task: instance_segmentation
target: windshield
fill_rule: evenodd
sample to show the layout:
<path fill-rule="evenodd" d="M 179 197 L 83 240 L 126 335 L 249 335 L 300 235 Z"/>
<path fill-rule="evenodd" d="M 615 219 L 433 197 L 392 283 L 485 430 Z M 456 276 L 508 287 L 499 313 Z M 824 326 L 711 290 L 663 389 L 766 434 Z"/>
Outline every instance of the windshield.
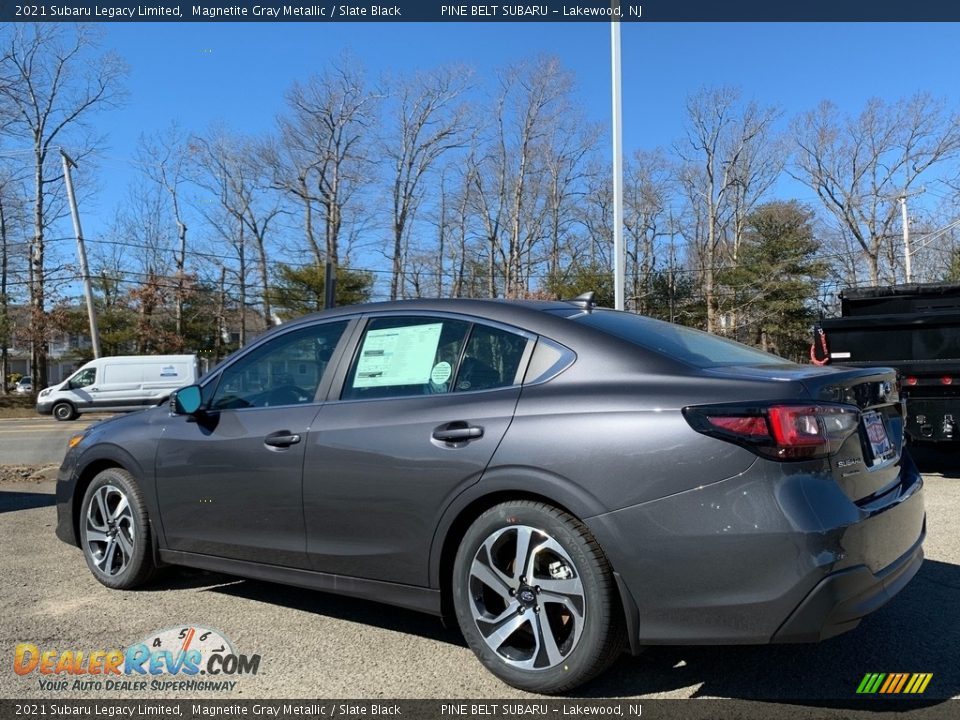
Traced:
<path fill-rule="evenodd" d="M 793 363 L 778 356 L 749 347 L 740 343 L 690 328 L 630 313 L 601 309 L 597 309 L 590 313 L 585 313 L 575 309 L 550 311 L 556 314 L 566 316 L 573 320 L 628 341 L 638 346 L 702 368 L 731 365 L 793 365 Z"/>

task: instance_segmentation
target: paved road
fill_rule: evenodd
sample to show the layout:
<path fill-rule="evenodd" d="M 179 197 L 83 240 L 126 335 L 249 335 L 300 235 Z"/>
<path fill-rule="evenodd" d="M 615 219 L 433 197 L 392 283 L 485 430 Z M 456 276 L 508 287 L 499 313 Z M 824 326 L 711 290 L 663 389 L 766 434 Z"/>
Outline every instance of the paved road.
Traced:
<path fill-rule="evenodd" d="M 98 584 L 87 571 L 80 551 L 54 540 L 55 511 L 48 484 L 0 487 L 0 697 L 59 697 L 56 692 L 40 690 L 37 676 L 18 677 L 10 669 L 14 642 L 32 642 L 49 648 L 90 650 L 123 647 L 167 627 L 198 624 L 219 629 L 232 640 L 238 652 L 263 656 L 258 675 L 242 679 L 229 698 L 531 698 L 500 683 L 479 665 L 456 631 L 444 630 L 433 617 L 311 591 L 193 571 L 169 571 L 145 591 L 113 592 Z M 901 595 L 850 633 L 818 645 L 652 648 L 638 658 L 623 657 L 607 674 L 578 692 L 582 697 L 717 697 L 789 701 L 810 706 L 836 706 L 851 699 L 865 672 L 934 672 L 925 700 L 960 696 L 960 621 L 960 480 L 928 476 L 927 499 L 929 518 L 927 561 L 915 580 Z M 194 692 L 143 693 L 101 690 L 68 694 L 85 697 L 226 697 Z"/>
<path fill-rule="evenodd" d="M 59 464 L 63 458 L 69 437 L 91 424 L 109 416 L 89 414 L 68 422 L 60 422 L 48 417 L 38 415 L 34 418 L 0 418 L 0 463 L 5 465 L 22 464 L 41 465 L 54 463 Z"/>

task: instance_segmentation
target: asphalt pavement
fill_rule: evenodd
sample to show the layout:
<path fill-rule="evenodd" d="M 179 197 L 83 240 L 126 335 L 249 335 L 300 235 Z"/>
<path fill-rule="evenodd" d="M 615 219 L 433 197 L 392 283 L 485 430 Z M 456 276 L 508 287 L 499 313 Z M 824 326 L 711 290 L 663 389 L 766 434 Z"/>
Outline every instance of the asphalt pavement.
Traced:
<path fill-rule="evenodd" d="M 62 461 L 66 448 L 66 443 L 69 438 L 91 424 L 109 416 L 101 414 L 80 415 L 77 420 L 60 422 L 52 418 L 38 415 L 33 418 L 0 418 L 0 465 L 17 465 L 24 464 L 35 465 L 58 464 Z"/>
<path fill-rule="evenodd" d="M 55 512 L 51 483 L 0 486 L 0 655 L 0 698 L 121 698 L 170 697 L 252 699 L 305 697 L 326 698 L 531 698 L 503 684 L 480 666 L 456 630 L 444 629 L 436 618 L 373 603 L 273 584 L 190 570 L 167 570 L 146 589 L 134 592 L 111 591 L 93 580 L 80 551 L 54 538 Z M 896 598 L 849 633 L 816 645 L 709 647 L 654 647 L 635 658 L 623 656 L 609 672 L 575 692 L 576 697 L 671 698 L 712 697 L 784 701 L 814 707 L 845 707 L 866 672 L 934 673 L 923 701 L 960 697 L 960 531 L 960 479 L 928 475 L 926 489 L 929 533 L 926 545 L 927 560 L 914 581 Z M 232 642 L 236 653 L 261 656 L 257 675 L 231 676 L 238 684 L 227 694 L 211 691 L 101 689 L 58 691 L 41 688 L 39 673 L 18 676 L 11 667 L 16 643 L 32 643 L 43 649 L 93 651 L 125 647 L 165 629 L 181 627 L 216 629 Z"/>

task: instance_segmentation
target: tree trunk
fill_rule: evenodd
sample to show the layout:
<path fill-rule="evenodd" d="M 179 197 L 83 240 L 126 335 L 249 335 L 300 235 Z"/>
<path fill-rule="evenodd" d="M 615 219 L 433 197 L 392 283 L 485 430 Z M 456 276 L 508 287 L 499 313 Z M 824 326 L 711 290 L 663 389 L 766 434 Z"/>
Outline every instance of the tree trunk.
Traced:
<path fill-rule="evenodd" d="M 31 314 L 30 318 L 31 374 L 34 388 L 43 388 L 47 387 L 48 369 L 48 344 L 46 334 L 44 256 L 44 199 L 43 190 L 44 180 L 43 171 L 44 153 L 38 151 L 35 155 L 35 183 L 34 236 L 31 241 L 30 256 L 30 274 L 29 278 Z"/>
<path fill-rule="evenodd" d="M 178 220 L 179 251 L 175 260 L 177 271 L 177 282 L 175 306 L 176 335 L 182 340 L 184 336 L 183 317 L 184 296 L 185 292 L 184 286 L 185 280 L 184 275 L 185 269 L 186 237 L 187 226 L 182 222 Z"/>
<path fill-rule="evenodd" d="M 7 293 L 8 271 L 9 266 L 8 259 L 8 241 L 5 207 L 0 201 L 0 395 L 7 395 L 7 380 L 9 373 L 9 363 L 8 348 L 10 344 L 9 305 Z"/>

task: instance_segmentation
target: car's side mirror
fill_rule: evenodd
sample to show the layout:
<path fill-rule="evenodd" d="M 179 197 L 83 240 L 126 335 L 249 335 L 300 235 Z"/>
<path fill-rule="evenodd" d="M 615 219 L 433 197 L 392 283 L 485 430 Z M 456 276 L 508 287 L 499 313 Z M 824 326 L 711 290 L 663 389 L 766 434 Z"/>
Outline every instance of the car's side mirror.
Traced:
<path fill-rule="evenodd" d="M 199 385 L 189 385 L 178 390 L 172 395 L 171 400 L 172 409 L 176 414 L 187 415 L 194 415 L 200 410 L 202 403 L 201 389 Z"/>

